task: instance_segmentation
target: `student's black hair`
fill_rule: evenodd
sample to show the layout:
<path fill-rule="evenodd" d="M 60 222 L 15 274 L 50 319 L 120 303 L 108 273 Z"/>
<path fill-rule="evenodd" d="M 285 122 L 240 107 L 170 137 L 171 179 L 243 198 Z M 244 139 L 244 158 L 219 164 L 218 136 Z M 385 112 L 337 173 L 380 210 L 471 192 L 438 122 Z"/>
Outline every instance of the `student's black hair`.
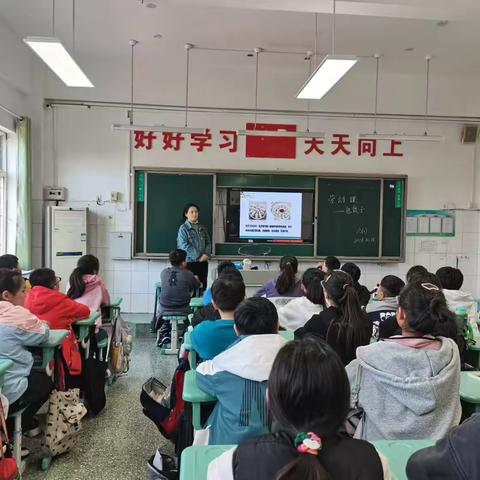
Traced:
<path fill-rule="evenodd" d="M 405 286 L 405 282 L 397 276 L 392 275 L 388 275 L 383 278 L 380 283 L 380 286 L 382 289 L 385 297 L 397 297 Z"/>
<path fill-rule="evenodd" d="M 248 335 L 271 334 L 277 333 L 278 329 L 278 315 L 276 307 L 271 301 L 264 297 L 253 297 L 246 300 L 237 307 L 234 314 L 235 325 L 240 335 Z"/>
<path fill-rule="evenodd" d="M 350 263 L 345 263 L 341 268 L 341 270 L 349 274 L 352 278 L 354 282 L 358 283 L 359 280 L 361 275 L 361 271 L 359 267 L 354 263 L 348 262 Z"/>
<path fill-rule="evenodd" d="M 5 268 L 14 270 L 18 268 L 19 261 L 18 257 L 12 254 L 5 254 L 0 256 L 0 268 Z"/>
<path fill-rule="evenodd" d="M 327 256 L 324 261 L 324 263 L 327 268 L 328 272 L 332 272 L 334 270 L 340 269 L 341 264 L 337 257 L 333 256 Z"/>
<path fill-rule="evenodd" d="M 351 276 L 347 273 L 339 270 L 335 270 L 331 274 L 327 276 L 323 282 L 323 286 L 328 295 L 341 312 L 341 318 L 339 324 L 339 335 L 344 336 L 346 349 L 348 351 L 353 351 L 355 346 L 361 344 L 368 342 L 366 335 L 367 330 L 366 326 L 369 321 L 364 310 L 361 307 L 358 295 L 355 289 L 354 282 Z"/>
<path fill-rule="evenodd" d="M 423 335 L 430 334 L 436 336 L 443 336 L 453 338 L 456 336 L 456 329 L 455 316 L 449 309 L 444 295 L 440 287 L 431 283 L 416 280 L 411 283 L 407 284 L 400 294 L 399 299 L 399 306 L 405 310 L 407 322 L 410 329 Z"/>
<path fill-rule="evenodd" d="M 323 305 L 324 301 L 323 288 L 322 283 L 321 283 L 325 276 L 324 272 L 316 268 L 308 268 L 304 273 L 302 277 L 302 283 L 305 288 L 306 292 L 306 296 L 310 301 L 316 305 Z"/>
<path fill-rule="evenodd" d="M 299 432 L 313 432 L 322 440 L 334 437 L 346 418 L 350 405 L 350 384 L 343 363 L 335 351 L 324 341 L 315 337 L 304 337 L 304 338 L 290 342 L 280 349 L 274 361 L 268 381 L 268 404 L 271 415 L 278 424 L 281 431 L 286 431 L 294 439 Z M 319 456 L 298 453 L 296 458 L 284 467 L 277 475 L 275 480 L 332 480 L 334 472 L 328 472 L 321 462 Z"/>
<path fill-rule="evenodd" d="M 169 253 L 169 260 L 172 266 L 178 267 L 186 260 L 187 256 L 185 250 L 179 249 L 175 249 Z"/>
<path fill-rule="evenodd" d="M 427 273 L 428 273 L 428 271 L 424 266 L 420 265 L 415 265 L 409 269 L 406 275 L 406 282 L 407 284 L 411 282 L 415 276 L 419 275 L 423 275 Z"/>
<path fill-rule="evenodd" d="M 240 303 L 245 299 L 245 284 L 236 278 L 225 275 L 215 280 L 212 285 L 211 290 L 213 302 L 219 310 L 231 312 L 235 310 Z"/>
<path fill-rule="evenodd" d="M 0 268 L 0 295 L 5 291 L 7 291 L 14 295 L 18 293 L 22 289 L 24 285 L 24 281 L 22 276 L 20 272 L 14 269 L 6 268 Z"/>
<path fill-rule="evenodd" d="M 196 208 L 199 213 L 200 213 L 200 209 L 198 205 L 194 203 L 187 203 L 184 207 L 183 209 L 182 222 L 185 222 L 187 213 L 190 208 L 192 207 Z"/>
<path fill-rule="evenodd" d="M 80 298 L 84 294 L 85 290 L 85 284 L 83 279 L 83 275 L 90 274 L 97 274 L 99 270 L 99 262 L 98 258 L 93 255 L 88 254 L 83 256 L 78 260 L 77 265 L 70 276 L 69 281 L 69 289 L 67 293 L 68 297 L 75 299 Z"/>
<path fill-rule="evenodd" d="M 57 277 L 53 269 L 45 268 L 35 269 L 30 275 L 29 280 L 32 287 L 41 286 L 46 288 L 53 289 L 57 282 Z"/>
<path fill-rule="evenodd" d="M 228 277 L 231 279 L 237 280 L 243 282 L 243 278 L 241 272 L 234 267 L 235 268 L 226 267 L 221 273 L 218 278 L 221 278 Z"/>
<path fill-rule="evenodd" d="M 221 261 L 223 262 L 219 262 L 217 268 L 217 273 L 219 277 L 225 269 L 236 269 L 236 268 L 233 262 L 229 261 Z"/>
<path fill-rule="evenodd" d="M 298 260 L 293 256 L 283 256 L 280 261 L 280 270 L 281 272 L 276 282 L 276 288 L 278 293 L 282 295 L 287 292 L 294 287 L 296 280 L 296 274 L 298 270 Z"/>
<path fill-rule="evenodd" d="M 459 269 L 451 267 L 446 266 L 441 268 L 437 270 L 436 274 L 441 284 L 442 288 L 449 290 L 460 290 L 463 284 L 464 277 L 462 273 Z"/>

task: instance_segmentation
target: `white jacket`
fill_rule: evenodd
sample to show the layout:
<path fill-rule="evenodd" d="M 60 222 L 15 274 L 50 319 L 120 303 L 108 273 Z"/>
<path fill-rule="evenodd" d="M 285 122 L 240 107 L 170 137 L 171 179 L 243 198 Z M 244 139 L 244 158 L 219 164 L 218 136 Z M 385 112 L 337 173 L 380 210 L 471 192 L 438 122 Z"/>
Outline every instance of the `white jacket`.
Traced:
<path fill-rule="evenodd" d="M 312 303 L 306 296 L 293 298 L 288 304 L 278 309 L 279 325 L 286 330 L 294 331 L 304 326 L 305 324 L 313 315 L 318 314 L 322 311 L 322 306 Z"/>
<path fill-rule="evenodd" d="M 477 304 L 475 300 L 471 294 L 464 292 L 460 290 L 454 290 L 442 289 L 443 292 L 446 298 L 449 309 L 454 313 L 457 307 L 461 306 L 465 307 L 468 313 L 468 321 L 471 326 L 476 337 L 480 336 L 479 329 L 477 323 L 479 319 L 477 308 Z"/>

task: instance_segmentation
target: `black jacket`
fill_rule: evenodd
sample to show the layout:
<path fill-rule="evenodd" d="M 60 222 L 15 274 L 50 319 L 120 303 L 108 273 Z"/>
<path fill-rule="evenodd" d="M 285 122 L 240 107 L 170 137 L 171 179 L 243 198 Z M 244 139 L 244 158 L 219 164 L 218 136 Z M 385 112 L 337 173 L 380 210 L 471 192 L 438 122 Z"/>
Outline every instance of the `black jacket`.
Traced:
<path fill-rule="evenodd" d="M 295 331 L 295 338 L 299 338 L 311 334 L 316 335 L 324 339 L 339 355 L 345 366 L 356 358 L 356 350 L 358 346 L 366 345 L 370 342 L 372 331 L 372 324 L 368 319 L 366 313 L 364 313 L 364 327 L 362 332 L 360 332 L 360 341 L 356 344 L 351 346 L 351 348 L 347 348 L 346 339 L 346 327 L 341 325 L 342 313 L 340 309 L 332 306 L 315 315 L 302 327 Z"/>
<path fill-rule="evenodd" d="M 301 455 L 309 455 L 299 453 L 294 446 L 294 439 L 284 431 L 274 434 L 269 434 L 249 440 L 241 444 L 236 450 L 233 457 L 234 480 L 273 480 L 281 469 Z M 365 441 L 339 436 L 332 439 L 323 441 L 323 447 L 317 458 L 335 480 L 383 480 L 383 470 L 380 458 L 373 445 Z"/>
<path fill-rule="evenodd" d="M 452 429 L 444 439 L 438 441 L 434 446 L 423 449 L 413 454 L 407 465 L 407 475 L 410 480 L 469 480 L 480 479 L 480 459 L 478 443 L 480 436 L 480 415 L 474 415 L 459 426 Z"/>

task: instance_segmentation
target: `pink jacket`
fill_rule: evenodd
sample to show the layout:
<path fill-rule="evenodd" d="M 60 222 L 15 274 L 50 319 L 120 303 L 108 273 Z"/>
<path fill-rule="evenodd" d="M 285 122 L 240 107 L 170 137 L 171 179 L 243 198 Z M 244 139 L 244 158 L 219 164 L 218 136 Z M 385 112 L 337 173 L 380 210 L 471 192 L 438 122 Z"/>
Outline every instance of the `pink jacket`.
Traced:
<path fill-rule="evenodd" d="M 96 311 L 99 311 L 101 307 L 110 305 L 110 296 L 106 286 L 100 277 L 96 275 L 87 275 L 82 276 L 85 284 L 85 291 L 83 295 L 75 300 L 79 303 L 83 304 Z M 101 326 L 101 316 L 97 321 L 97 326 Z"/>

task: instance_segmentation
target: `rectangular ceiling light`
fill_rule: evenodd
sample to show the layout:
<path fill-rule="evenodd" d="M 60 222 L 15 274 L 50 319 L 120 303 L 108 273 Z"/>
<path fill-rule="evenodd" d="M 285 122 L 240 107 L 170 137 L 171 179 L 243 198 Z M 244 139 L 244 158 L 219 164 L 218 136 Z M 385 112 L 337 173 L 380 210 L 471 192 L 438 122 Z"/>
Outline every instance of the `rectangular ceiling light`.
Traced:
<path fill-rule="evenodd" d="M 112 129 L 119 131 L 133 131 L 156 132 L 168 132 L 175 133 L 198 134 L 205 134 L 207 129 L 201 128 L 189 127 L 167 126 L 162 125 L 158 126 L 121 124 L 112 124 Z"/>
<path fill-rule="evenodd" d="M 283 137 L 306 138 L 325 138 L 325 133 L 323 132 L 294 131 L 278 130 L 271 131 L 263 130 L 238 130 L 237 133 L 239 136 L 243 136 L 276 137 Z"/>
<path fill-rule="evenodd" d="M 410 141 L 420 141 L 441 142 L 446 139 L 442 136 L 430 135 L 426 134 L 418 135 L 396 134 L 359 134 L 358 137 L 359 139 L 378 140 L 387 140 Z"/>
<path fill-rule="evenodd" d="M 297 99 L 321 99 L 357 62 L 358 58 L 354 56 L 339 56 L 327 55 L 321 63 L 316 69 L 301 89 L 297 94 Z"/>
<path fill-rule="evenodd" d="M 32 48 L 35 52 L 49 67 L 68 87 L 93 87 L 93 85 L 70 55 L 62 44 L 59 39 L 51 37 L 27 37 L 23 41 Z"/>

